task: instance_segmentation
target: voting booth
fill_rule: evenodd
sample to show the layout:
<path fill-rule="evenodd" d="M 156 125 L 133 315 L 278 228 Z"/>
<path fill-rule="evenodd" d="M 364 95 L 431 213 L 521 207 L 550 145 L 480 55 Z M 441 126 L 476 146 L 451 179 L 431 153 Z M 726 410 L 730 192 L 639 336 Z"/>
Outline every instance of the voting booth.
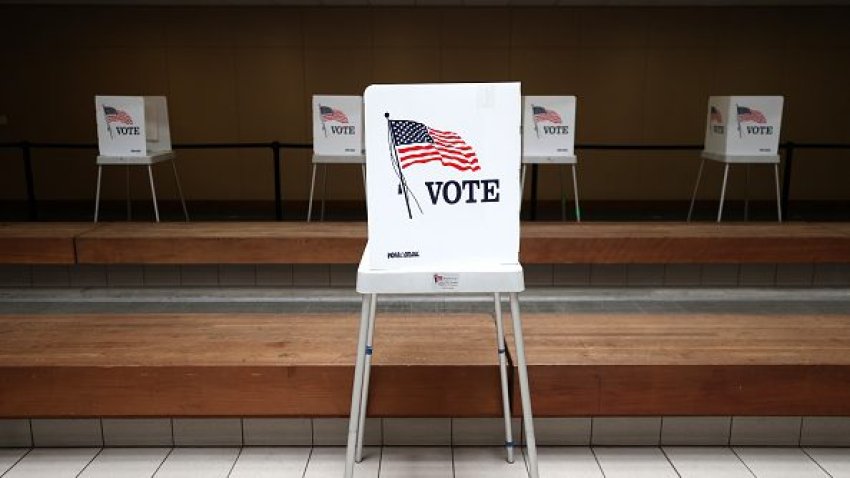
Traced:
<path fill-rule="evenodd" d="M 721 222 L 729 171 L 732 164 L 742 164 L 746 166 L 747 194 L 745 201 L 745 219 L 748 212 L 749 167 L 755 164 L 773 165 L 776 191 L 776 198 L 778 221 L 782 221 L 779 179 L 779 142 L 783 105 L 783 96 L 711 96 L 708 102 L 706 117 L 706 127 L 704 148 L 696 182 L 693 192 L 688 215 L 688 221 L 692 216 L 694 205 L 706 159 L 722 163 L 724 167 L 717 221 Z"/>
<path fill-rule="evenodd" d="M 130 166 L 143 166 L 147 168 L 156 222 L 160 221 L 152 165 L 170 160 L 185 218 L 189 219 L 185 202 L 176 167 L 174 151 L 172 151 L 166 98 L 162 96 L 95 96 L 95 107 L 99 154 L 97 158 L 98 170 L 94 222 L 98 222 L 101 184 L 103 166 L 125 166 L 127 187 L 127 208 L 128 220 L 131 214 L 130 189 Z"/>
<path fill-rule="evenodd" d="M 358 269 L 357 290 L 363 297 L 348 439 L 346 478 L 352 478 L 354 463 L 362 458 L 363 433 L 367 407 L 376 305 L 379 294 L 489 293 L 493 297 L 508 461 L 514 462 L 504 337 L 501 313 L 501 293 L 509 295 L 515 342 L 530 476 L 537 478 L 537 461 L 518 295 L 524 289 L 523 272 L 519 260 L 520 87 L 519 83 L 475 84 L 405 85 L 372 85 L 365 92 L 365 108 L 367 173 L 368 241 Z"/>
<path fill-rule="evenodd" d="M 581 221 L 577 180 L 577 158 L 574 151 L 576 100 L 576 96 L 525 96 L 523 100 L 522 153 L 522 168 L 521 183 L 524 187 L 528 164 L 545 164 L 558 165 L 561 190 L 562 220 L 566 218 L 566 197 L 564 191 L 563 169 L 567 165 L 571 166 L 576 220 Z"/>
<path fill-rule="evenodd" d="M 324 219 L 327 176 L 327 166 L 331 164 L 360 164 L 365 188 L 365 157 L 363 151 L 363 101 L 362 96 L 313 95 L 312 104 L 313 148 L 311 183 L 308 206 L 307 221 L 311 221 L 317 166 L 322 164 L 322 193 L 320 218 Z"/>

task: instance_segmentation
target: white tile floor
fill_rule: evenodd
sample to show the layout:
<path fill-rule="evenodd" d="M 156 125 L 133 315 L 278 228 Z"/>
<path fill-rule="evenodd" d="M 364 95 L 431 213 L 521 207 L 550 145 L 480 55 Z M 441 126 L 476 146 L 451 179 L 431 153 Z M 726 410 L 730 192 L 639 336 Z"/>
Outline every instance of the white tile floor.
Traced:
<path fill-rule="evenodd" d="M 345 449 L 340 447 L 211 447 L 207 448 L 73 448 L 0 449 L 0 475 L 4 478 L 102 477 L 259 478 L 339 478 L 343 474 Z M 544 478 L 666 478 L 850 478 L 850 448 L 678 447 L 540 447 L 539 452 L 540 476 Z M 516 464 L 505 463 L 502 447 L 366 447 L 364 462 L 358 466 L 355 477 L 362 478 L 523 478 L 527 476 L 522 454 L 518 454 Z"/>

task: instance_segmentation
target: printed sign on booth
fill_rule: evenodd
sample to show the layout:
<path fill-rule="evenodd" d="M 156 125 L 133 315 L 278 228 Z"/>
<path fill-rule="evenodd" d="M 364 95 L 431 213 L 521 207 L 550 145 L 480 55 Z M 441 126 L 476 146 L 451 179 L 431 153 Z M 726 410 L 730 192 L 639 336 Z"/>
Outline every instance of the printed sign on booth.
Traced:
<path fill-rule="evenodd" d="M 171 150 L 171 145 L 166 97 L 161 96 L 95 96 L 96 122 L 100 155 L 118 157 L 135 157 L 148 156 L 157 152 Z"/>
<path fill-rule="evenodd" d="M 347 96 L 313 95 L 313 134 L 314 152 L 319 155 L 340 156 L 352 156 L 363 155 L 363 133 L 362 129 L 363 101 L 361 96 Z"/>
<path fill-rule="evenodd" d="M 373 85 L 366 90 L 365 105 L 370 262 L 374 269 L 397 270 L 420 268 L 439 270 L 449 264 L 455 269 L 466 264 L 517 263 L 519 236 L 520 92 L 518 83 L 492 84 L 400 85 Z M 434 277 L 436 284 L 450 289 L 452 282 L 451 277 Z"/>
<path fill-rule="evenodd" d="M 730 156 L 775 156 L 778 152 L 783 104 L 783 96 L 711 96 L 708 101 L 705 140 L 705 151 L 711 153 Z"/>
<path fill-rule="evenodd" d="M 523 155 L 538 157 L 557 157 L 574 156 L 576 96 L 525 96 L 524 100 L 523 117 Z"/>

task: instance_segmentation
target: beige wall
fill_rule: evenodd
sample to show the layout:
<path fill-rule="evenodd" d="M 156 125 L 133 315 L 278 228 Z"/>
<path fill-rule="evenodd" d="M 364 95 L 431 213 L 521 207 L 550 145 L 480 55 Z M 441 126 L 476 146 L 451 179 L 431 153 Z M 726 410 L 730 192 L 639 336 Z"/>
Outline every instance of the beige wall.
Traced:
<path fill-rule="evenodd" d="M 706 99 L 711 94 L 781 94 L 787 96 L 782 137 L 796 141 L 850 141 L 850 8 L 379 8 L 145 7 L 0 7 L 0 113 L 9 116 L 9 126 L 0 126 L 0 139 L 95 142 L 92 96 L 96 94 L 167 94 L 175 142 L 254 141 L 309 141 L 309 99 L 313 93 L 358 94 L 370 83 L 522 80 L 524 94 L 574 94 L 578 96 L 578 142 L 701 143 Z M 580 188 L 585 199 L 687 199 L 698 164 L 694 153 L 587 153 L 581 156 Z M 267 199 L 272 198 L 271 157 L 267 151 L 183 151 L 180 155 L 185 188 L 191 199 Z M 90 152 L 37 152 L 36 159 L 37 194 L 43 199 L 82 199 L 92 197 L 95 171 Z M 850 153 L 820 152 L 798 153 L 793 194 L 795 199 L 850 199 Z M 310 172 L 306 152 L 284 153 L 284 194 L 287 199 L 305 199 Z M 0 151 L 0 199 L 23 198 L 22 170 L 13 155 Z M 363 198 L 357 168 L 334 169 L 328 184 L 333 198 Z M 767 171 L 753 171 L 755 197 L 771 197 L 771 179 Z M 542 197 L 557 197 L 557 174 L 542 171 Z M 107 198 L 124 194 L 119 172 L 111 172 L 105 187 Z M 733 179 L 733 196 L 741 191 L 743 172 Z M 162 195 L 173 195 L 175 188 L 163 180 Z M 718 167 L 710 168 L 708 180 L 719 182 Z M 133 187 L 145 188 L 140 174 Z M 715 197 L 714 185 L 704 196 Z"/>

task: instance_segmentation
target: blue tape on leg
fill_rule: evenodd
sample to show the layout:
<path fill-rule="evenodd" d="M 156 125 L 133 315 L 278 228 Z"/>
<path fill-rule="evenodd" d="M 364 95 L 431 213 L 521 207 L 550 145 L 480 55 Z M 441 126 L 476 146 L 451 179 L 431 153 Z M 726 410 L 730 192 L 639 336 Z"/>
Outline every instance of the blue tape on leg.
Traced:
<path fill-rule="evenodd" d="M 507 350 L 503 348 L 499 348 L 501 349 L 498 349 L 498 354 L 504 354 L 506 351 Z"/>
<path fill-rule="evenodd" d="M 372 347 L 371 346 L 367 346 L 366 349 L 366 355 L 372 355 L 373 351 Z"/>
<path fill-rule="evenodd" d="M 506 447 L 510 448 L 514 447 L 514 442 L 512 441 L 506 441 L 505 444 Z"/>

